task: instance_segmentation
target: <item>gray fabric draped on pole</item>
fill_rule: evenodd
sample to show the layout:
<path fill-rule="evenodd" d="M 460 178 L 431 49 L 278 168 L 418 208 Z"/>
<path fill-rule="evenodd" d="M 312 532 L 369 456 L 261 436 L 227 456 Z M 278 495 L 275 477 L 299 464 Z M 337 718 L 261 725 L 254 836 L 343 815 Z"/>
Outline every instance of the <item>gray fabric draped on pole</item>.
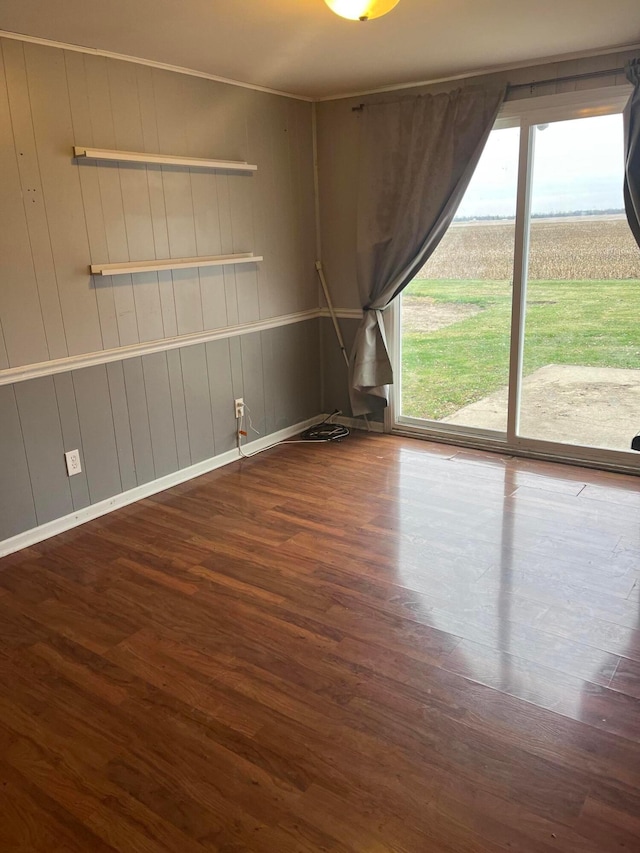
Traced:
<path fill-rule="evenodd" d="M 629 62 L 627 66 L 627 77 L 634 86 L 634 90 L 625 108 L 624 114 L 625 124 L 625 168 L 624 191 L 625 208 L 629 225 L 637 243 L 640 248 L 640 60 L 636 59 Z"/>
<path fill-rule="evenodd" d="M 448 228 L 472 176 L 505 95 L 505 87 L 469 87 L 442 94 L 417 96 L 393 102 L 365 106 L 361 117 L 360 158 L 357 234 L 357 273 L 363 316 L 353 347 L 350 364 L 350 392 L 353 413 L 357 415 L 375 411 L 386 405 L 387 386 L 394 381 L 385 337 L 382 312 L 413 278 L 434 251 Z"/>

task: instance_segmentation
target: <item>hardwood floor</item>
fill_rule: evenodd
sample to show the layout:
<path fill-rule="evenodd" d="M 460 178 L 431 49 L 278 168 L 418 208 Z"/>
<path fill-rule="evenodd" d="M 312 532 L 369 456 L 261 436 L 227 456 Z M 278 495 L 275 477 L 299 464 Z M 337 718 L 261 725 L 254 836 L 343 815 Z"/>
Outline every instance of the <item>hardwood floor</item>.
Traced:
<path fill-rule="evenodd" d="M 187 483 L 0 561 L 0 851 L 145 851 L 396 853 L 488 853 L 495 851 L 590 853 L 640 849 L 640 482 L 635 478 L 483 454 L 407 439 L 357 433 L 341 444 L 283 446 Z"/>

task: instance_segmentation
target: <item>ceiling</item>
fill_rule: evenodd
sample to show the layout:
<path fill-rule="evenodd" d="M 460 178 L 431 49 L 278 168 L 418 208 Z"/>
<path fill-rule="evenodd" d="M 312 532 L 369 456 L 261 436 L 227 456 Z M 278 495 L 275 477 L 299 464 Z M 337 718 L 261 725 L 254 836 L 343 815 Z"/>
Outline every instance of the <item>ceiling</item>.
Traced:
<path fill-rule="evenodd" d="M 640 0 L 418 0 L 402 0 L 388 16 L 364 23 L 347 21 L 334 15 L 322 0 L 85 0 L 0 0 L 0 29 L 176 65 L 206 73 L 313 98 L 352 93 L 386 86 L 440 78 L 474 71 L 640 43 Z"/>

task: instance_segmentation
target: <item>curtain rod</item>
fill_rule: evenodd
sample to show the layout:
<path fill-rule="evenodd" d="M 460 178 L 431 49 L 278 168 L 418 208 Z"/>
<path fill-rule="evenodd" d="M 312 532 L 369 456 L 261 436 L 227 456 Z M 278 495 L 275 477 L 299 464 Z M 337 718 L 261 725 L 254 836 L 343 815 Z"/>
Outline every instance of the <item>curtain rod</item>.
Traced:
<path fill-rule="evenodd" d="M 537 86 L 553 84 L 554 83 L 559 84 L 594 78 L 624 74 L 626 69 L 623 67 L 617 67 L 608 69 L 579 73 L 552 78 L 531 81 L 524 83 L 508 84 L 507 89 L 508 93 L 514 91 L 521 89 L 533 88 Z M 352 111 L 362 111 L 366 105 L 362 103 L 352 108 Z"/>

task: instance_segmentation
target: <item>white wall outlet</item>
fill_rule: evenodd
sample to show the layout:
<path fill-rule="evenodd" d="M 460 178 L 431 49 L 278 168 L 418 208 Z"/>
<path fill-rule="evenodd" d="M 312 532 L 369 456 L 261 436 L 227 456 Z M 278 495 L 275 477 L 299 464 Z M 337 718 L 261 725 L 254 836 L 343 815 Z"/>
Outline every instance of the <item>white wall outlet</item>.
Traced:
<path fill-rule="evenodd" d="M 243 398 L 238 398 L 234 400 L 235 414 L 236 420 L 244 416 L 244 412 L 245 406 Z"/>
<path fill-rule="evenodd" d="M 71 451 L 65 452 L 65 459 L 68 476 L 72 476 L 78 474 L 82 471 L 79 450 L 77 449 Z"/>

